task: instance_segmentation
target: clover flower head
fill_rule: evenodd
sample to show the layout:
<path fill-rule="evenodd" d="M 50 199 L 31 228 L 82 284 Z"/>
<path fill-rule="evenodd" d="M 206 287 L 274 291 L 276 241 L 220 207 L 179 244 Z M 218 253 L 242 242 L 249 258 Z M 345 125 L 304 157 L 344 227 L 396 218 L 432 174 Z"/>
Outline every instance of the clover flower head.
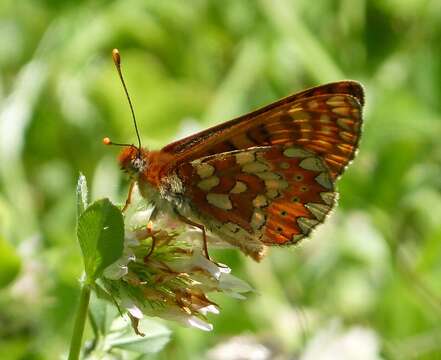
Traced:
<path fill-rule="evenodd" d="M 135 185 L 132 195 L 132 201 L 125 213 L 125 234 L 124 251 L 122 257 L 105 269 L 101 281 L 120 309 L 127 312 L 136 331 L 139 320 L 146 316 L 155 316 L 207 331 L 212 330 L 212 325 L 207 322 L 207 313 L 219 314 L 219 307 L 209 299 L 208 293 L 219 292 L 240 299 L 245 299 L 243 294 L 252 290 L 248 284 L 232 275 L 230 268 L 222 264 L 217 264 L 207 259 L 202 252 L 202 240 L 201 233 L 190 228 L 165 214 L 155 217 L 152 228 L 147 228 L 151 213 L 146 201 L 141 197 Z M 216 242 L 219 246 L 219 241 L 209 235 L 209 242 Z M 154 240 L 154 247 L 151 251 Z"/>

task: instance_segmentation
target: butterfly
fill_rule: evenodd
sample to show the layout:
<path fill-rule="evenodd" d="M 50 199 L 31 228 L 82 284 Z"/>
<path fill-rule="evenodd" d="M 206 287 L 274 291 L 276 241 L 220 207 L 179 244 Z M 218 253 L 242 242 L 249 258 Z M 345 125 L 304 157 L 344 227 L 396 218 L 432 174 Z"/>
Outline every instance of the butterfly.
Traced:
<path fill-rule="evenodd" d="M 138 146 L 126 144 L 115 145 L 126 145 L 119 156 L 119 164 L 137 183 L 142 195 L 154 205 L 156 212 L 172 213 L 186 223 L 202 230 L 205 253 L 208 258 L 206 235 L 207 230 L 240 249 L 255 260 L 261 259 L 267 246 L 296 244 L 302 239 L 308 236 L 315 227 L 323 222 L 336 204 L 337 194 L 335 186 L 336 181 L 354 157 L 360 140 L 364 99 L 363 87 L 356 81 L 340 81 L 319 86 L 294 94 L 247 114 L 174 142 L 157 151 L 142 148 L 138 133 Z M 114 49 L 114 59 L 128 99 L 131 104 L 121 72 L 119 54 Z M 105 143 L 111 144 L 107 137 Z"/>

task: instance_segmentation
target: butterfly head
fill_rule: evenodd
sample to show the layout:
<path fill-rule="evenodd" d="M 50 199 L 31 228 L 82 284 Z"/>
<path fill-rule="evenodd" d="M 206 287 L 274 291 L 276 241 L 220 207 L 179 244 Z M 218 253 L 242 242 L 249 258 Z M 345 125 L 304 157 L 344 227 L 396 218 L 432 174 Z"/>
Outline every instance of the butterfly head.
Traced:
<path fill-rule="evenodd" d="M 148 167 L 148 150 L 140 149 L 134 146 L 126 146 L 122 151 L 119 156 L 118 160 L 122 170 L 126 171 L 131 177 L 137 177 L 141 173 L 145 172 Z"/>

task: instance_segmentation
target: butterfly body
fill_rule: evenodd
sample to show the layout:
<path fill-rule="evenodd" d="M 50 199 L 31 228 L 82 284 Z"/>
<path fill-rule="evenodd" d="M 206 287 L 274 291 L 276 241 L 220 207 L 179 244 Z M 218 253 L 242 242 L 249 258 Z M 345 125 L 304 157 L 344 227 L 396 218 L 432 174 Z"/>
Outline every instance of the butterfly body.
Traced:
<path fill-rule="evenodd" d="M 324 221 L 336 202 L 335 182 L 355 155 L 359 140 L 362 120 L 361 113 L 364 102 L 362 86 L 355 82 L 343 81 L 313 88 L 290 96 L 251 113 L 173 143 L 158 151 L 149 151 L 132 146 L 124 149 L 119 159 L 122 168 L 129 172 L 138 183 L 142 195 L 163 211 L 171 211 L 211 231 L 257 260 L 261 258 L 267 245 L 293 245 L 310 234 L 315 227 Z"/>

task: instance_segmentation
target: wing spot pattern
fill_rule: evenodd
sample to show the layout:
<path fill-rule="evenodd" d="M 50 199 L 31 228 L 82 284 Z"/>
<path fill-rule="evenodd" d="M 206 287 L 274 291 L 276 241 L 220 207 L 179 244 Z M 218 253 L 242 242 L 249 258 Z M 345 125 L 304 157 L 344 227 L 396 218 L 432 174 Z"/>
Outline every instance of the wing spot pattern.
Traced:
<path fill-rule="evenodd" d="M 337 125 L 341 128 L 348 131 L 352 131 L 354 130 L 353 128 L 354 122 L 352 119 L 348 118 L 338 118 L 337 121 Z"/>
<path fill-rule="evenodd" d="M 287 110 L 290 115 L 292 119 L 297 120 L 310 120 L 311 118 L 311 113 L 300 110 L 298 108 L 294 108 L 294 109 Z"/>
<path fill-rule="evenodd" d="M 242 171 L 246 173 L 253 173 L 253 174 L 270 170 L 268 166 L 266 164 L 256 161 L 245 164 L 246 165 L 242 166 Z"/>
<path fill-rule="evenodd" d="M 305 204 L 305 206 L 311 213 L 315 218 L 321 222 L 323 222 L 325 219 L 330 210 L 330 207 L 324 204 L 316 203 L 309 203 Z"/>
<path fill-rule="evenodd" d="M 244 182 L 240 181 L 236 181 L 235 185 L 234 186 L 230 191 L 230 193 L 235 194 L 237 194 L 245 192 L 248 188 L 246 184 Z"/>
<path fill-rule="evenodd" d="M 266 192 L 266 196 L 270 199 L 274 199 L 280 196 L 280 193 L 275 189 L 270 189 Z"/>
<path fill-rule="evenodd" d="M 206 178 L 207 178 L 213 175 L 215 171 L 215 169 L 212 165 L 205 163 L 196 163 L 196 161 L 193 165 L 195 168 L 197 173 L 201 179 Z"/>
<path fill-rule="evenodd" d="M 318 224 L 319 224 L 319 221 L 317 220 L 304 217 L 301 217 L 297 218 L 297 223 L 299 227 L 303 234 L 308 235 L 314 227 Z"/>
<path fill-rule="evenodd" d="M 330 116 L 326 114 L 322 114 L 319 119 L 319 122 L 323 124 L 332 124 L 332 122 Z"/>
<path fill-rule="evenodd" d="M 326 205 L 332 206 L 333 205 L 335 200 L 336 194 L 332 192 L 322 192 L 321 191 L 320 196 Z"/>
<path fill-rule="evenodd" d="M 340 107 L 336 107 L 332 109 L 332 113 L 333 112 L 338 115 L 343 116 L 350 116 L 351 114 L 351 108 L 347 106 L 342 106 Z"/>
<path fill-rule="evenodd" d="M 332 97 L 326 101 L 326 104 L 332 107 L 342 107 L 346 106 L 345 98 L 341 96 L 334 96 Z"/>
<path fill-rule="evenodd" d="M 315 178 L 316 182 L 325 188 L 331 190 L 333 190 L 333 184 L 331 179 L 328 173 L 324 172 L 322 172 L 316 177 Z"/>
<path fill-rule="evenodd" d="M 254 152 L 240 152 L 235 155 L 237 164 L 241 165 L 256 161 L 255 160 L 255 156 Z"/>
<path fill-rule="evenodd" d="M 308 101 L 307 105 L 310 110 L 314 110 L 318 108 L 320 105 L 320 103 L 316 100 L 310 100 L 312 101 Z"/>
<path fill-rule="evenodd" d="M 265 183 L 265 185 L 268 190 L 275 189 L 275 190 L 282 189 L 282 190 L 288 188 L 289 184 L 286 180 L 266 180 Z"/>
<path fill-rule="evenodd" d="M 266 196 L 262 195 L 258 195 L 254 198 L 253 202 L 253 206 L 259 208 L 265 207 L 268 206 L 268 202 Z"/>
<path fill-rule="evenodd" d="M 306 150 L 294 147 L 290 148 L 288 148 L 284 150 L 283 155 L 290 158 L 304 158 L 309 157 L 313 154 L 311 152 Z"/>
<path fill-rule="evenodd" d="M 206 195 L 206 199 L 208 203 L 214 206 L 223 210 L 231 210 L 232 208 L 232 203 L 228 195 L 222 194 L 221 194 L 210 193 Z"/>
<path fill-rule="evenodd" d="M 219 185 L 220 181 L 218 177 L 216 176 L 211 176 L 207 178 L 205 178 L 199 182 L 197 186 L 202 190 L 207 192 L 218 185 Z"/>
<path fill-rule="evenodd" d="M 301 186 L 299 190 L 301 191 L 299 192 L 307 192 L 309 189 L 310 188 L 306 185 L 302 185 L 304 186 Z"/>
<path fill-rule="evenodd" d="M 266 171 L 264 172 L 258 173 L 256 174 L 260 179 L 265 180 L 277 180 L 281 179 L 281 176 L 274 172 Z"/>
<path fill-rule="evenodd" d="M 303 234 L 296 234 L 292 236 L 292 242 L 295 243 L 296 243 L 301 240 L 305 237 Z"/>
<path fill-rule="evenodd" d="M 355 143 L 356 139 L 350 132 L 344 131 L 340 131 L 339 133 L 339 137 L 344 141 L 348 143 L 353 144 Z"/>
<path fill-rule="evenodd" d="M 327 169 L 326 168 L 321 160 L 317 157 L 308 157 L 310 158 L 306 158 L 300 162 L 299 166 L 304 169 L 306 170 L 315 171 L 324 171 Z"/>
<path fill-rule="evenodd" d="M 253 213 L 251 220 L 251 227 L 256 230 L 260 230 L 265 224 L 266 220 L 266 217 L 264 213 L 261 209 L 255 209 L 255 210 Z"/>

